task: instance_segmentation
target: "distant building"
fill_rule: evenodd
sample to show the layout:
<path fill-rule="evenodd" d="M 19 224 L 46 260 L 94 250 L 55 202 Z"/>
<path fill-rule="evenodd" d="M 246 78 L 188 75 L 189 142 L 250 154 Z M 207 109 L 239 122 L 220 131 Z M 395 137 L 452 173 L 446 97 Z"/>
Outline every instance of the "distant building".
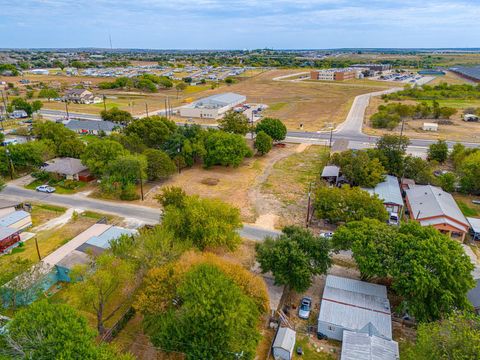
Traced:
<path fill-rule="evenodd" d="M 275 360 L 292 360 L 295 346 L 296 338 L 296 332 L 290 328 L 284 327 L 279 328 L 274 341 L 272 348 L 273 356 Z"/>
<path fill-rule="evenodd" d="M 406 203 L 411 219 L 417 221 L 423 226 L 433 226 L 441 232 L 454 238 L 458 238 L 463 242 L 465 236 L 468 232 L 470 226 L 467 220 L 459 208 L 452 195 L 444 191 L 439 187 L 428 185 L 417 185 L 405 190 L 406 196 Z"/>
<path fill-rule="evenodd" d="M 331 275 L 327 275 L 326 281 L 318 319 L 318 334 L 334 340 L 342 341 L 344 331 L 350 331 L 369 334 L 388 340 L 392 339 L 391 309 L 389 301 L 387 297 L 387 291 L 385 286 L 365 282 Z"/>
<path fill-rule="evenodd" d="M 480 65 L 476 65 L 478 66 L 459 66 L 450 68 L 449 70 L 465 78 L 476 82 L 480 82 Z"/>
<path fill-rule="evenodd" d="M 446 74 L 445 72 L 441 70 L 431 69 L 426 69 L 418 71 L 418 74 L 421 75 L 439 76 L 443 76 Z"/>
<path fill-rule="evenodd" d="M 23 118 L 27 118 L 28 116 L 27 112 L 24 110 L 14 110 L 10 115 L 11 118 L 18 119 Z"/>
<path fill-rule="evenodd" d="M 29 71 L 31 74 L 36 75 L 49 75 L 49 70 L 45 69 L 33 69 Z"/>
<path fill-rule="evenodd" d="M 374 335 L 370 335 L 365 333 L 361 333 L 348 331 L 343 331 L 343 337 L 341 355 L 341 360 L 396 360 L 400 359 L 399 352 L 399 347 L 397 342 L 392 340 L 387 340 Z"/>
<path fill-rule="evenodd" d="M 225 113 L 234 107 L 245 102 L 246 96 L 234 93 L 222 93 L 224 94 L 213 95 L 209 97 L 201 99 L 180 108 L 180 116 L 184 117 L 216 119 L 221 118 Z"/>
<path fill-rule="evenodd" d="M 318 70 L 314 70 L 310 72 L 310 80 L 335 81 L 342 81 L 347 80 L 354 79 L 359 77 L 360 71 L 354 69 L 350 69 L 336 69 Z"/>
<path fill-rule="evenodd" d="M 63 101 L 66 101 L 81 104 L 93 104 L 100 103 L 103 99 L 99 97 L 94 95 L 91 91 L 84 89 L 72 89 L 67 91 L 63 98 Z"/>
<path fill-rule="evenodd" d="M 66 179 L 79 181 L 89 181 L 90 177 L 90 174 L 87 167 L 78 159 L 66 157 L 64 158 L 56 158 L 52 160 L 48 161 L 46 166 L 42 167 L 42 170 L 49 173 L 55 174 Z"/>
<path fill-rule="evenodd" d="M 392 65 L 390 64 L 356 64 L 349 66 L 352 68 L 368 69 L 369 70 L 373 72 L 380 72 L 387 71 L 392 69 Z"/>
<path fill-rule="evenodd" d="M 437 132 L 438 130 L 438 123 L 431 123 L 425 122 L 424 124 L 423 122 L 422 130 L 427 131 Z"/>
<path fill-rule="evenodd" d="M 117 129 L 120 129 L 124 126 L 110 121 L 84 120 L 77 120 L 73 119 L 65 123 L 65 127 L 79 134 L 87 134 L 98 135 L 103 132 L 105 135 L 109 135 Z"/>
<path fill-rule="evenodd" d="M 479 117 L 477 115 L 471 114 L 466 114 L 463 116 L 463 120 L 466 122 L 475 122 L 479 121 Z"/>

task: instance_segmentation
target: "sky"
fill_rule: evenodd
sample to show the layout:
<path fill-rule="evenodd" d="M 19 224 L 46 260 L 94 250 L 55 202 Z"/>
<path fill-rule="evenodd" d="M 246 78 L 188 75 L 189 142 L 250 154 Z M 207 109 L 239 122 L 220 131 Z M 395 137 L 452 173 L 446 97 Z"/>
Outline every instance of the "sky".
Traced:
<path fill-rule="evenodd" d="M 382 48 L 443 48 L 480 47 L 480 0 L 241 0 L 7 0 L 0 0 L 0 48 L 39 48 L 110 47 L 109 34 L 114 48 L 185 49 L 253 49 L 262 48 L 285 49 Z"/>

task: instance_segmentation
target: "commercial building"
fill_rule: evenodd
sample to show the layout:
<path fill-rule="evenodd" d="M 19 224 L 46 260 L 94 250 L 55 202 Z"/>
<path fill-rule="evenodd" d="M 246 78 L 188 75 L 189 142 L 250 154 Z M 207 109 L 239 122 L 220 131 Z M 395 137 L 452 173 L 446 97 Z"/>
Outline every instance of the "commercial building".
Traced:
<path fill-rule="evenodd" d="M 390 64 L 355 64 L 350 66 L 352 67 L 350 68 L 361 69 L 366 69 L 373 72 L 380 72 L 387 71 L 392 69 L 392 65 Z"/>
<path fill-rule="evenodd" d="M 94 104 L 99 103 L 103 100 L 99 96 L 95 96 L 91 91 L 84 89 L 70 89 L 72 90 L 68 90 L 63 98 L 63 101 L 65 101 L 77 103 L 82 104 Z"/>
<path fill-rule="evenodd" d="M 218 119 L 222 117 L 225 113 L 234 107 L 245 102 L 246 100 L 246 96 L 230 92 L 222 94 L 214 95 L 199 100 L 180 108 L 180 116 L 185 117 L 197 118 Z"/>
<path fill-rule="evenodd" d="M 405 190 L 406 196 L 406 203 L 411 219 L 417 221 L 423 226 L 433 226 L 441 232 L 447 234 L 451 237 L 460 239 L 463 243 L 465 236 L 468 232 L 470 226 L 467 220 L 459 208 L 452 195 L 444 191 L 439 187 L 428 185 L 416 185 Z"/>
<path fill-rule="evenodd" d="M 335 81 L 341 81 L 353 79 L 358 78 L 360 73 L 358 70 L 354 69 L 346 68 L 348 69 L 338 69 L 316 70 L 312 70 L 310 73 L 310 80 Z"/>
<path fill-rule="evenodd" d="M 318 334 L 334 340 L 342 341 L 344 330 L 374 335 L 383 339 L 392 340 L 391 310 L 389 301 L 387 297 L 387 291 L 385 286 L 365 282 L 331 275 L 327 275 L 326 281 L 318 319 Z"/>
<path fill-rule="evenodd" d="M 403 207 L 403 199 L 401 193 L 400 186 L 397 177 L 389 175 L 386 175 L 385 180 L 377 185 L 375 188 L 365 188 L 364 190 L 368 191 L 370 194 L 379 196 L 377 197 L 382 200 L 386 209 L 390 213 L 401 214 Z"/>
<path fill-rule="evenodd" d="M 370 335 L 365 333 L 361 333 L 348 331 L 343 331 L 343 337 L 341 355 L 341 360 L 399 360 L 399 351 L 398 342 L 391 340 L 387 340 L 374 335 Z"/>
<path fill-rule="evenodd" d="M 480 82 L 480 65 L 476 66 L 471 66 L 473 67 L 465 66 L 459 66 L 450 68 L 449 70 L 465 78 L 476 82 Z"/>

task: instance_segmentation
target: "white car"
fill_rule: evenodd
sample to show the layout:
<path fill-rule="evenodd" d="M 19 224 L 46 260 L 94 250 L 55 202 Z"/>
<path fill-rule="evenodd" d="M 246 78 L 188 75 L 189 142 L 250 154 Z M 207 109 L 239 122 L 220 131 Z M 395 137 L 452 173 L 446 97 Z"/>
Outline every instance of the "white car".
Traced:
<path fill-rule="evenodd" d="M 41 185 L 37 187 L 36 186 L 36 191 L 41 192 L 48 193 L 52 193 L 56 191 L 57 190 L 53 187 L 46 185 Z"/>
<path fill-rule="evenodd" d="M 321 232 L 319 236 L 323 238 L 332 238 L 334 234 L 334 232 L 323 232 L 322 234 Z"/>

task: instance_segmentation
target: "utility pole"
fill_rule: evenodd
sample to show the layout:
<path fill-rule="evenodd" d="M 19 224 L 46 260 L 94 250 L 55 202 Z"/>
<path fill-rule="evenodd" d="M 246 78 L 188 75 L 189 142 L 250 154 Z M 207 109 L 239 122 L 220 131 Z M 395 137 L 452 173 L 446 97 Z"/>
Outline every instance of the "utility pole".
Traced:
<path fill-rule="evenodd" d="M 329 146 L 330 150 L 332 148 L 332 144 L 333 130 L 333 125 L 330 130 Z"/>
<path fill-rule="evenodd" d="M 144 201 L 144 197 L 143 184 L 142 173 L 140 165 L 139 167 L 139 178 L 140 182 L 141 196 L 141 200 Z"/>
<path fill-rule="evenodd" d="M 13 163 L 11 158 L 10 151 L 7 147 L 5 151 L 5 152 L 8 158 L 9 166 L 9 171 L 11 180 L 13 180 Z"/>
<path fill-rule="evenodd" d="M 106 110 L 106 97 L 107 96 L 103 95 L 103 100 L 104 110 L 106 113 L 107 108 Z"/>
<path fill-rule="evenodd" d="M 149 117 L 148 109 L 148 105 L 147 102 L 145 102 L 146 116 Z"/>
<path fill-rule="evenodd" d="M 37 236 L 35 236 L 35 241 L 36 249 L 39 260 L 40 261 L 42 260 L 39 249 Z"/>
<path fill-rule="evenodd" d="M 312 185 L 311 181 L 309 185 L 308 198 L 307 209 L 306 224 L 306 228 L 310 227 L 309 226 L 310 217 L 311 199 L 311 191 Z"/>
<path fill-rule="evenodd" d="M 65 103 L 67 118 L 68 121 L 69 119 L 69 114 L 68 105 L 68 101 L 66 101 Z"/>
<path fill-rule="evenodd" d="M 252 109 L 251 116 L 251 138 L 253 141 L 254 135 L 254 116 L 253 111 Z"/>
<path fill-rule="evenodd" d="M 167 102 L 167 97 L 166 99 L 165 97 L 164 102 L 165 106 L 164 104 L 165 109 L 164 113 L 165 117 L 169 118 L 168 117 Z"/>

